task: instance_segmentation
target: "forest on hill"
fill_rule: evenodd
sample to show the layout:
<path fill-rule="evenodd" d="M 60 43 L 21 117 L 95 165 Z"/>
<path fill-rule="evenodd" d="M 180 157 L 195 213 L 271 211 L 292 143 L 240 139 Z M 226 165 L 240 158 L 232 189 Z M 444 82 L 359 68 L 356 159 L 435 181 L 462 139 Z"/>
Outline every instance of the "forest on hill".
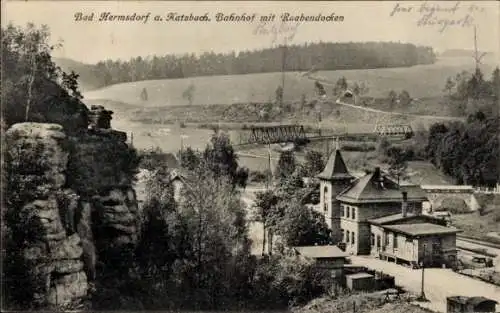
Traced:
<path fill-rule="evenodd" d="M 136 57 L 129 60 L 111 60 L 101 61 L 94 65 L 83 65 L 78 68 L 67 68 L 80 74 L 81 81 L 89 82 L 96 88 L 119 83 L 147 80 L 182 78 L 201 76 L 222 75 L 230 75 L 287 71 L 335 70 L 404 67 L 422 64 L 432 64 L 436 58 L 432 48 L 408 44 L 389 42 L 338 43 L 319 43 L 284 46 L 260 50 L 223 53 L 206 52 L 198 56 L 194 54 Z"/>

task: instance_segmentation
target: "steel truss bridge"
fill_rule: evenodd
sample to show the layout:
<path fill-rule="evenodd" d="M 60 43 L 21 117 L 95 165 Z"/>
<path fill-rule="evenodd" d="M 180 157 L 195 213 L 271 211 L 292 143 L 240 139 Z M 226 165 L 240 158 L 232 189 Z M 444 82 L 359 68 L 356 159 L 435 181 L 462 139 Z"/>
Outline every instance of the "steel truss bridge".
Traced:
<path fill-rule="evenodd" d="M 381 136 L 402 136 L 406 138 L 410 138 L 414 135 L 413 131 L 410 125 L 383 125 L 377 124 L 375 127 L 374 132 Z"/>
<path fill-rule="evenodd" d="M 250 131 L 250 135 L 246 144 L 265 144 L 288 143 L 295 143 L 301 145 L 308 143 L 309 139 L 306 134 L 303 125 L 280 125 L 278 126 L 256 127 L 252 127 Z"/>
<path fill-rule="evenodd" d="M 411 137 L 413 133 L 410 125 L 377 125 L 376 131 L 369 133 L 357 133 L 349 134 L 344 132 L 342 133 L 320 134 L 319 132 L 313 133 L 311 132 L 307 133 L 303 125 L 277 125 L 275 126 L 254 126 L 245 131 L 246 135 L 241 136 L 239 143 L 234 145 L 235 146 L 267 145 L 274 144 L 281 144 L 292 143 L 298 146 L 303 146 L 313 141 L 324 141 L 336 138 L 349 140 L 349 138 L 359 137 L 370 138 L 375 140 L 379 137 L 384 136 L 397 136 L 407 138 Z"/>

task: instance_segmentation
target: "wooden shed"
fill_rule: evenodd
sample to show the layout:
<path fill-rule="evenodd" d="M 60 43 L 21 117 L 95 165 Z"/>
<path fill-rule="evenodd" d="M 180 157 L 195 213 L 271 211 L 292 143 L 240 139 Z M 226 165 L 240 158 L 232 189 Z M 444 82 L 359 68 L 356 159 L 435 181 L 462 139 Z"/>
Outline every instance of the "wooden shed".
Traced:
<path fill-rule="evenodd" d="M 361 272 L 361 273 L 352 274 L 350 275 L 346 275 L 346 284 L 348 289 L 355 291 L 370 291 L 374 289 L 375 287 L 375 280 L 374 275 L 365 272 Z"/>
<path fill-rule="evenodd" d="M 447 297 L 447 313 L 461 313 L 484 312 L 496 312 L 496 307 L 497 301 L 483 297 L 479 296 L 472 297 L 458 296 Z"/>

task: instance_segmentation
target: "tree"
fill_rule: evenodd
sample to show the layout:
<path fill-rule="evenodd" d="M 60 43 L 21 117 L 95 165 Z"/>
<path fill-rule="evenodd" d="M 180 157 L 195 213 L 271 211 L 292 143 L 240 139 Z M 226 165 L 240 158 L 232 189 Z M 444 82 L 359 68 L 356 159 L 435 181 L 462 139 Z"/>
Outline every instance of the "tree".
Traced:
<path fill-rule="evenodd" d="M 391 176 L 396 177 L 399 185 L 401 179 L 406 179 L 407 177 L 406 173 L 408 165 L 406 159 L 406 157 L 402 150 L 398 147 L 390 147 L 387 151 L 388 162 L 389 166 L 389 172 Z"/>
<path fill-rule="evenodd" d="M 173 196 L 174 192 L 172 184 L 166 179 L 168 171 L 159 170 L 146 181 L 146 189 L 147 193 L 145 202 L 143 208 L 145 219 L 140 240 L 136 249 L 136 259 L 139 265 L 140 276 L 151 280 L 150 292 L 165 293 L 166 289 L 155 290 L 157 286 L 165 286 L 165 281 L 169 278 L 172 273 L 172 266 L 177 258 L 183 251 L 192 249 L 188 240 L 186 225 L 178 213 L 177 209 Z"/>
<path fill-rule="evenodd" d="M 456 85 L 456 81 L 455 81 L 450 77 L 448 77 L 445 84 L 443 91 L 446 92 L 447 92 L 448 96 L 451 97 L 453 90 L 454 89 Z"/>
<path fill-rule="evenodd" d="M 2 102 L 4 122 L 9 126 L 15 123 L 27 121 L 45 122 L 62 124 L 66 131 L 70 132 L 87 127 L 87 120 L 88 108 L 80 101 L 82 97 L 78 89 L 78 76 L 75 72 L 67 73 L 63 72 L 51 59 L 51 52 L 59 46 L 48 45 L 50 34 L 48 28 L 44 26 L 37 28 L 32 24 L 28 24 L 26 28 L 17 27 L 10 25 L 2 29 Z"/>
<path fill-rule="evenodd" d="M 324 220 L 324 217 L 319 213 L 311 209 L 304 206 L 298 202 L 294 201 L 287 201 L 285 205 L 284 217 L 278 221 L 276 234 L 280 235 L 286 245 L 290 247 L 297 246 L 324 245 L 331 243 L 330 231 Z"/>
<path fill-rule="evenodd" d="M 192 147 L 187 147 L 186 149 L 180 152 L 180 162 L 182 167 L 192 171 L 196 169 L 200 164 L 200 159 L 201 157 L 199 153 L 191 148 Z"/>
<path fill-rule="evenodd" d="M 334 96 L 340 96 L 348 89 L 348 85 L 347 81 L 345 77 L 342 77 L 338 79 L 334 87 L 333 92 Z"/>
<path fill-rule="evenodd" d="M 231 294 L 231 290 L 239 290 L 240 284 L 245 284 L 246 280 L 234 281 L 233 276 L 244 268 L 239 269 L 240 263 L 250 256 L 250 242 L 248 238 L 248 232 L 245 221 L 245 211 L 241 204 L 239 195 L 229 180 L 214 176 L 210 169 L 200 168 L 193 173 L 195 178 L 187 181 L 185 186 L 182 190 L 184 200 L 180 205 L 179 212 L 186 223 L 189 236 L 188 240 L 193 248 L 185 257 L 183 263 L 176 275 L 183 283 L 182 289 L 189 294 L 185 294 L 186 300 L 193 301 L 199 300 L 200 305 L 217 309 L 220 302 L 218 298 L 220 294 Z"/>
<path fill-rule="evenodd" d="M 275 100 L 277 104 L 281 106 L 283 103 L 283 88 L 282 86 L 278 86 L 276 89 L 275 94 Z"/>
<path fill-rule="evenodd" d="M 409 105 L 410 104 L 412 100 L 408 91 L 404 90 L 400 93 L 399 97 L 400 103 L 400 104 L 405 107 Z"/>
<path fill-rule="evenodd" d="M 223 133 L 215 133 L 211 138 L 209 146 L 207 145 L 203 153 L 203 158 L 206 164 L 207 168 L 211 170 L 216 177 L 223 176 L 229 177 L 234 183 L 236 179 L 236 173 L 238 166 L 238 158 L 227 134 Z"/>
<path fill-rule="evenodd" d="M 297 195 L 298 191 L 304 188 L 304 184 L 303 177 L 300 172 L 302 172 L 300 170 L 296 170 L 295 172 L 281 180 L 281 183 L 278 189 L 278 192 L 285 197 L 292 197 L 296 195 Z M 300 169 L 301 167 L 300 166 L 296 169 Z"/>
<path fill-rule="evenodd" d="M 281 182 L 283 182 L 289 177 L 293 174 L 296 168 L 296 160 L 293 151 L 283 151 L 280 155 L 277 166 L 275 172 L 275 177 Z"/>
<path fill-rule="evenodd" d="M 492 75 L 491 84 L 491 88 L 495 97 L 495 100 L 498 102 L 500 98 L 500 68 L 497 66 L 493 72 Z"/>
<path fill-rule="evenodd" d="M 194 95 L 195 91 L 195 86 L 191 83 L 183 93 L 182 96 L 182 98 L 187 100 L 190 106 L 191 105 L 193 104 Z"/>
<path fill-rule="evenodd" d="M 253 219 L 262 223 L 263 231 L 263 236 L 262 255 L 265 255 L 266 240 L 268 236 L 268 228 L 271 222 L 270 218 L 273 214 L 275 207 L 278 203 L 279 200 L 277 195 L 271 190 L 268 190 L 264 192 L 258 192 L 256 195 L 256 200 L 253 207 Z M 271 242 L 268 246 L 272 246 Z"/>
<path fill-rule="evenodd" d="M 236 172 L 235 175 L 235 184 L 243 188 L 246 188 L 247 183 L 249 176 L 249 169 L 245 167 L 239 167 Z"/>
<path fill-rule="evenodd" d="M 148 100 L 148 94 L 146 88 L 143 88 L 141 92 L 141 96 L 140 94 L 141 100 L 146 101 Z"/>
<path fill-rule="evenodd" d="M 452 123 L 447 126 L 440 124 L 436 124 L 431 127 L 429 137 L 427 149 L 430 160 L 434 164 L 444 173 L 453 177 L 458 184 L 465 183 L 480 186 L 491 186 L 498 182 L 500 175 L 500 171 L 498 159 L 500 119 L 499 117 L 487 117 L 482 111 L 470 116 L 466 123 L 458 122 Z"/>
<path fill-rule="evenodd" d="M 314 177 L 322 171 L 323 171 L 325 165 L 325 161 L 322 153 L 321 153 L 317 151 L 311 150 L 306 153 L 305 160 L 305 166 L 306 175 L 309 177 Z"/>
<path fill-rule="evenodd" d="M 429 132 L 428 143 L 426 149 L 427 159 L 428 157 L 435 166 L 439 163 L 437 157 L 438 148 L 440 144 L 443 135 L 448 132 L 448 128 L 445 124 L 441 123 L 436 123 L 430 126 Z"/>
<path fill-rule="evenodd" d="M 316 93 L 319 97 L 322 97 L 326 95 L 326 92 L 324 87 L 319 81 L 315 81 L 314 85 Z"/>
<path fill-rule="evenodd" d="M 102 62 L 98 65 L 81 66 L 83 70 L 78 70 L 83 80 L 93 82 L 94 87 L 124 82 L 147 79 L 181 78 L 212 75 L 231 75 L 270 72 L 295 71 L 304 71 L 310 77 L 319 70 L 335 70 L 398 67 L 405 67 L 420 64 L 431 64 L 436 60 L 431 48 L 398 43 L 323 43 L 296 45 L 287 45 L 286 50 L 291 52 L 283 69 L 283 46 L 252 51 L 242 51 L 237 54 L 233 51 L 224 54 L 211 52 L 203 53 L 198 56 L 193 54 L 177 55 L 153 56 L 149 58 L 136 57 L 126 61 L 116 61 Z"/>
<path fill-rule="evenodd" d="M 300 105 L 300 109 L 304 109 L 306 106 L 307 102 L 306 95 L 304 94 L 301 95 Z"/>
<path fill-rule="evenodd" d="M 397 95 L 395 91 L 394 90 L 390 90 L 389 95 L 388 93 L 388 98 L 390 105 L 391 109 L 392 108 L 396 105 L 398 98 L 397 100 Z"/>
<path fill-rule="evenodd" d="M 358 86 L 359 86 L 359 93 L 360 95 L 364 95 L 368 93 L 369 92 L 369 88 L 365 82 L 361 82 Z"/>
<path fill-rule="evenodd" d="M 353 94 L 355 103 L 356 105 L 358 102 L 358 101 L 360 94 L 361 90 L 359 85 L 357 84 L 359 83 L 354 83 L 354 84 L 351 89 L 352 89 Z"/>

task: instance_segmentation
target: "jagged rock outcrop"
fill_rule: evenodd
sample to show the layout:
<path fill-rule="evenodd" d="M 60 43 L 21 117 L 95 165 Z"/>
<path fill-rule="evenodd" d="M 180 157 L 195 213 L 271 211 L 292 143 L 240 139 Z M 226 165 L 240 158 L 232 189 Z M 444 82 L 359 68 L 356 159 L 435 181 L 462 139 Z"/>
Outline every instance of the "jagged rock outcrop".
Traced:
<path fill-rule="evenodd" d="M 81 198 L 81 207 L 88 207 L 92 216 L 92 227 L 98 250 L 108 250 L 109 246 L 132 245 L 137 244 L 140 227 L 140 215 L 138 210 L 135 192 L 132 188 L 132 180 L 137 166 L 133 152 L 126 143 L 126 134 L 112 129 L 91 129 L 85 135 L 69 138 L 73 142 L 68 168 L 69 175 L 68 180 L 69 186 L 77 192 Z"/>
<path fill-rule="evenodd" d="M 6 133 L 7 157 L 7 198 L 8 208 L 7 216 L 13 239 L 17 245 L 18 259 L 26 265 L 28 281 L 32 287 L 33 301 L 40 304 L 63 305 L 82 299 L 87 294 L 87 279 L 83 268 L 81 243 L 78 234 L 69 232 L 66 220 L 69 207 L 63 207 L 66 202 L 69 206 L 77 195 L 70 190 L 64 190 L 66 179 L 65 175 L 68 153 L 65 149 L 66 138 L 61 126 L 55 124 L 21 123 L 13 125 Z"/>
<path fill-rule="evenodd" d="M 90 112 L 89 126 L 66 134 L 61 126 L 56 124 L 32 123 L 14 124 L 6 133 L 7 159 L 7 223 L 11 231 L 9 259 L 13 267 L 18 261 L 17 273 L 25 279 L 24 283 L 29 286 L 19 298 L 30 298 L 27 302 L 42 305 L 63 305 L 76 303 L 89 296 L 90 283 L 112 284 L 113 275 L 117 276 L 128 273 L 127 269 L 133 260 L 135 246 L 138 242 L 142 220 L 132 183 L 138 163 L 135 151 L 127 145 L 125 133 L 110 129 L 111 112 L 97 105 Z"/>

